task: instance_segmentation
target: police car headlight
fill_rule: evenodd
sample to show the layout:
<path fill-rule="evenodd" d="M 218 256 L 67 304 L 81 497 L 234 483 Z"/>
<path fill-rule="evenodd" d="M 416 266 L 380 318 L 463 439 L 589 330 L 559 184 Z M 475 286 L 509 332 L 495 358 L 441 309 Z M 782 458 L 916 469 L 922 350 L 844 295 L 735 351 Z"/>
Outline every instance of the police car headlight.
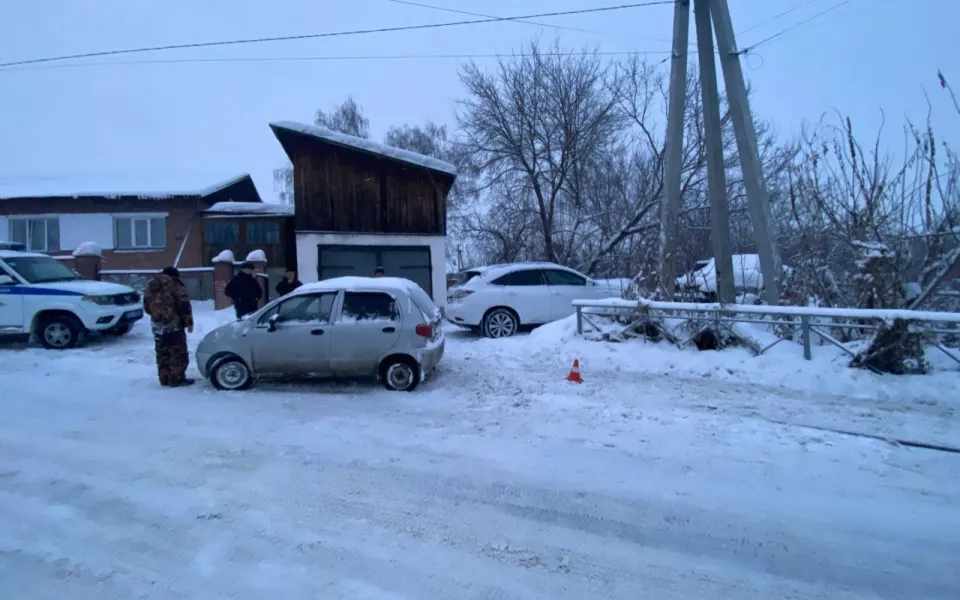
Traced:
<path fill-rule="evenodd" d="M 99 305 L 110 305 L 114 304 L 114 300 L 112 296 L 83 296 L 82 300 L 86 302 L 90 302 Z"/>

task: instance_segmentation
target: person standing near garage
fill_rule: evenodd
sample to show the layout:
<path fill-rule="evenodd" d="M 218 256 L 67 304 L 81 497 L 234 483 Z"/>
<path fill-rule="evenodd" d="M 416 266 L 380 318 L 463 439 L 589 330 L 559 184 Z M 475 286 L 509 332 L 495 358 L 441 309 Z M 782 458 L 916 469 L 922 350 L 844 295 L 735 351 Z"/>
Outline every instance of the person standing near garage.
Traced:
<path fill-rule="evenodd" d="M 284 278 L 276 285 L 275 290 L 279 296 L 285 296 L 303 285 L 296 276 L 296 271 L 293 269 L 288 269 L 285 274 Z"/>
<path fill-rule="evenodd" d="M 236 314 L 238 320 L 247 315 L 256 311 L 259 306 L 259 301 L 263 295 L 263 289 L 254 275 L 254 267 L 252 263 L 246 262 L 240 266 L 240 272 L 235 275 L 227 285 L 224 290 L 225 295 L 233 301 Z"/>
<path fill-rule="evenodd" d="M 144 312 L 150 316 L 155 343 L 155 352 L 159 381 L 163 387 L 176 387 L 193 384 L 195 380 L 186 378 L 186 370 L 189 363 L 186 334 L 193 331 L 194 324 L 190 299 L 185 286 L 180 279 L 178 270 L 174 267 L 167 267 L 148 284 L 144 294 L 143 303 Z"/>

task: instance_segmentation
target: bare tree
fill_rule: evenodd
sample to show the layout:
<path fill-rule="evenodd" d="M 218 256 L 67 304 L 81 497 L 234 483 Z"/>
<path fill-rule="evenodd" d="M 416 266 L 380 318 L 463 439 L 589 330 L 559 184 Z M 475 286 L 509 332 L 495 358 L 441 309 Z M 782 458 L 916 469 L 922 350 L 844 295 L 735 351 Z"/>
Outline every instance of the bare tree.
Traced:
<path fill-rule="evenodd" d="M 602 63 L 595 51 L 568 52 L 556 42 L 547 52 L 535 41 L 530 43 L 525 53 L 499 62 L 496 72 L 488 73 L 472 62 L 461 68 L 461 79 L 468 97 L 461 101 L 457 117 L 464 139 L 463 143 L 481 174 L 481 189 L 506 191 L 517 211 L 536 223 L 524 222 L 523 230 L 537 236 L 540 247 L 535 251 L 547 260 L 558 261 L 564 252 L 562 239 L 557 230 L 564 220 L 562 206 L 566 203 L 577 205 L 577 197 L 567 195 L 567 187 L 575 175 L 575 169 L 597 155 L 623 125 L 622 113 L 617 109 L 610 67 Z"/>

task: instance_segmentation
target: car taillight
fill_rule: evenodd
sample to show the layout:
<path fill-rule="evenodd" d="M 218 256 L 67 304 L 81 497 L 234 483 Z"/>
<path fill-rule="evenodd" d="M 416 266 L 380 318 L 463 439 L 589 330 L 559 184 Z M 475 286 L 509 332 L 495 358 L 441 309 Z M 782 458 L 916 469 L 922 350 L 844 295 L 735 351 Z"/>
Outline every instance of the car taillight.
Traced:
<path fill-rule="evenodd" d="M 471 294 L 474 293 L 474 290 L 462 289 L 457 289 L 453 294 L 453 299 L 462 299 Z"/>
<path fill-rule="evenodd" d="M 433 336 L 433 327 L 429 324 L 418 324 L 415 329 L 416 334 L 421 337 L 432 338 Z"/>

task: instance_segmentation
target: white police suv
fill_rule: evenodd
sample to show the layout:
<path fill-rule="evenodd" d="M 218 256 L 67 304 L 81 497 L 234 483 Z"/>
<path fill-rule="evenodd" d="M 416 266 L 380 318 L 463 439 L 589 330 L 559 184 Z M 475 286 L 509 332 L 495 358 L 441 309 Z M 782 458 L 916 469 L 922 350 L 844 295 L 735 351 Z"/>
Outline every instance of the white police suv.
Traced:
<path fill-rule="evenodd" d="M 135 322 L 143 318 L 140 295 L 130 287 L 112 283 L 82 280 L 77 273 L 48 255 L 3 248 L 16 248 L 20 246 L 8 243 L 0 245 L 0 336 L 15 336 L 34 335 L 44 347 L 52 349 L 73 348 L 83 341 L 87 333 L 92 332 L 120 335 L 127 333 Z"/>

